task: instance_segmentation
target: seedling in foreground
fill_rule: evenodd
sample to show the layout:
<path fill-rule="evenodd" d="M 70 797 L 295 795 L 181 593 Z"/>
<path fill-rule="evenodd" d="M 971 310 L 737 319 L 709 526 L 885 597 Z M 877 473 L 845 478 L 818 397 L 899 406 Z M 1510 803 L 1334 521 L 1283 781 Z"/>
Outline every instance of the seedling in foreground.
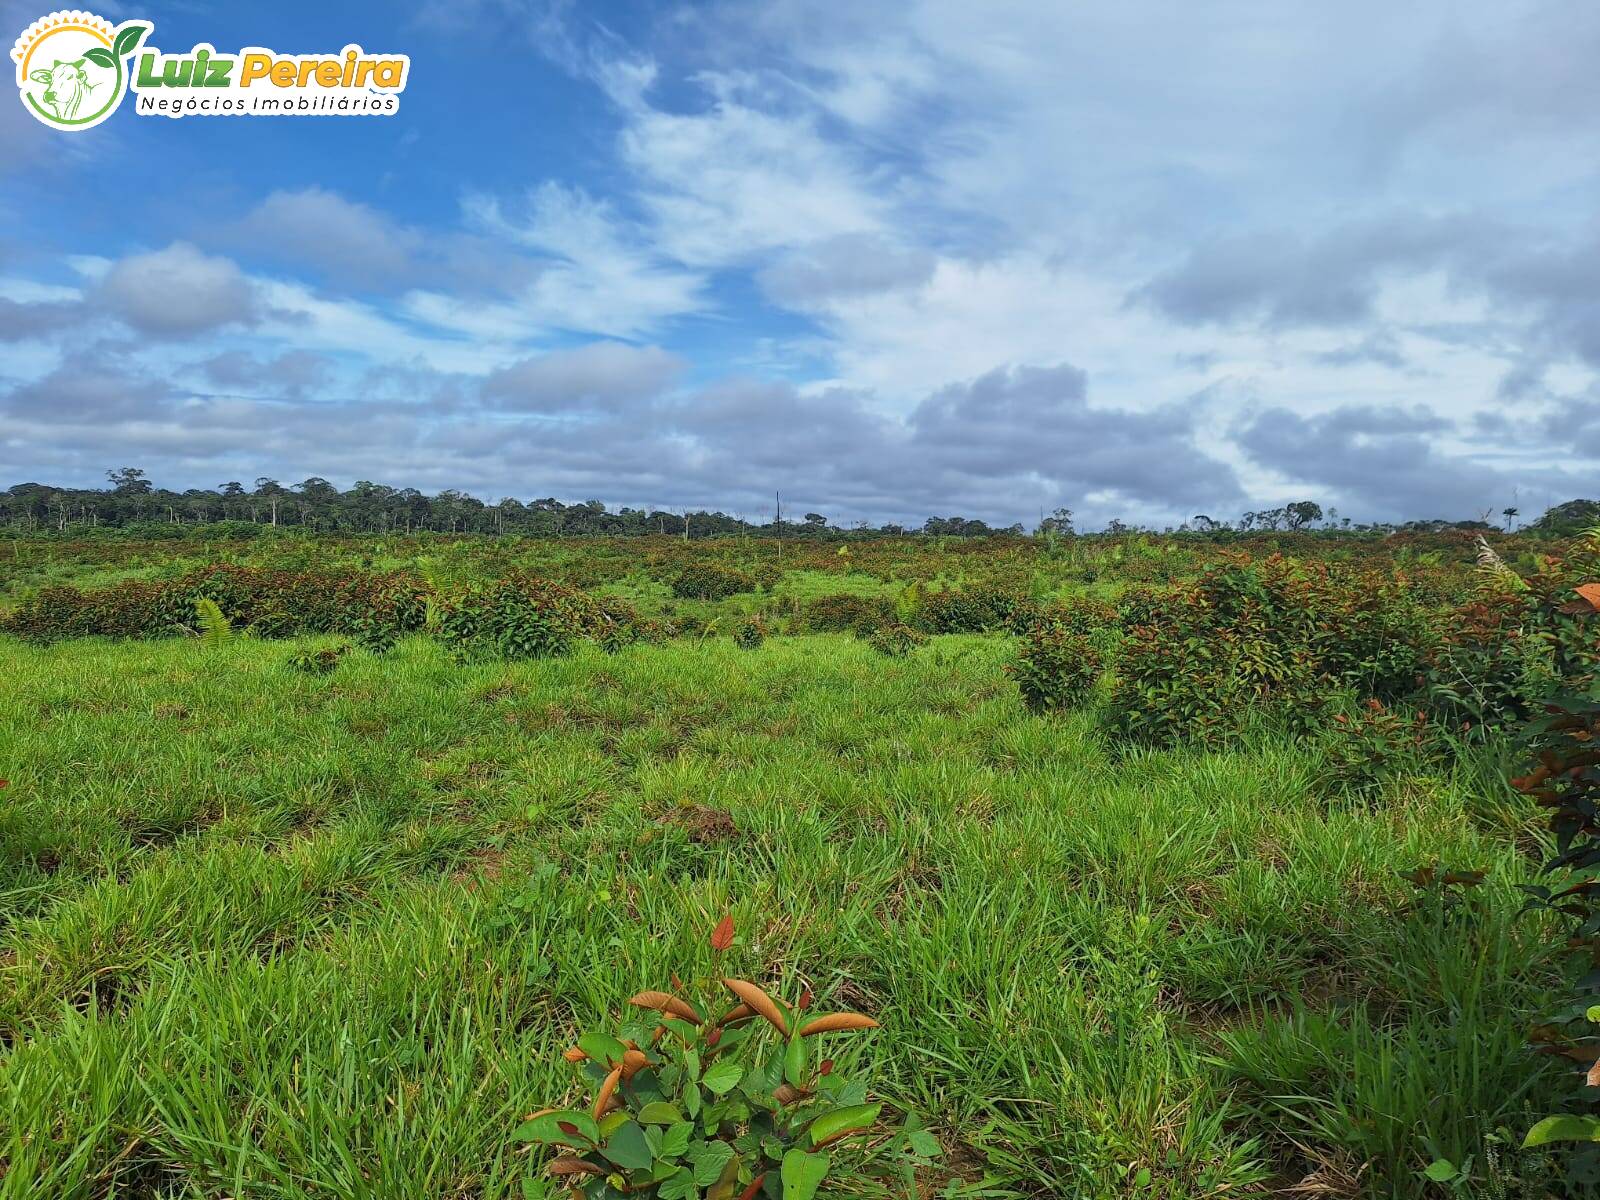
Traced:
<path fill-rule="evenodd" d="M 937 1152 L 937 1142 L 912 1120 L 897 1132 L 879 1128 L 882 1104 L 869 1102 L 865 1080 L 847 1078 L 834 1059 L 821 1057 L 818 1048 L 824 1035 L 876 1029 L 877 1021 L 857 1012 L 808 1015 L 810 992 L 790 1006 L 749 981 L 725 977 L 698 1004 L 673 992 L 643 991 L 629 999 L 643 1019 L 624 1022 L 617 1033 L 588 1032 L 564 1056 L 581 1069 L 592 1091 L 587 1108 L 545 1109 L 531 1115 L 514 1136 L 558 1151 L 544 1166 L 550 1180 L 531 1178 L 524 1185 L 529 1200 L 565 1195 L 578 1200 L 604 1200 L 626 1196 L 679 1200 L 811 1200 L 827 1177 L 865 1176 L 865 1144 L 871 1140 L 879 1158 L 894 1154 L 907 1172 Z M 725 917 L 710 936 L 711 947 L 720 954 L 733 943 L 732 918 Z"/>

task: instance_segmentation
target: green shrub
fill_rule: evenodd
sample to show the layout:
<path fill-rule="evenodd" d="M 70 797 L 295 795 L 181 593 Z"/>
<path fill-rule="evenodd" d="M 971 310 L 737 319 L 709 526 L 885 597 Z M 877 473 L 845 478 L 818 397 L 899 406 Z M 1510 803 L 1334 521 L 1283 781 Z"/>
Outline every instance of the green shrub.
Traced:
<path fill-rule="evenodd" d="M 760 649 L 768 635 L 767 625 L 759 614 L 739 621 L 733 628 L 732 635 L 734 644 L 742 649 L 749 650 Z"/>
<path fill-rule="evenodd" d="M 1115 605 L 1095 597 L 1079 596 L 1066 600 L 1053 602 L 1042 607 L 1038 619 L 1042 622 L 1057 625 L 1073 633 L 1088 636 L 1102 635 L 1107 631 L 1119 628 L 1123 618 Z"/>
<path fill-rule="evenodd" d="M 1112 698 L 1112 724 L 1122 737 L 1147 743 L 1168 744 L 1191 740 L 1215 745 L 1236 738 L 1248 720 L 1263 718 L 1302 733 L 1319 727 L 1325 706 L 1347 693 L 1392 703 L 1415 693 L 1436 637 L 1437 613 L 1431 612 L 1398 573 L 1297 563 L 1276 555 L 1257 562 L 1236 555 L 1186 588 L 1170 592 L 1138 591 L 1125 596 L 1121 610 L 1127 632 L 1118 660 L 1118 682 Z"/>
<path fill-rule="evenodd" d="M 672 581 L 673 595 L 681 599 L 718 600 L 734 595 L 753 591 L 756 583 L 749 575 L 731 568 L 709 563 L 688 565 Z"/>
<path fill-rule="evenodd" d="M 341 644 L 334 647 L 301 651 L 290 656 L 287 663 L 291 668 L 305 673 L 322 675 L 332 673 L 337 667 L 340 661 L 352 648 L 349 644 Z"/>
<path fill-rule="evenodd" d="M 603 639 L 614 634 L 616 605 L 608 609 L 585 593 L 556 582 L 518 573 L 485 585 L 475 586 L 436 605 L 435 636 L 465 659 L 521 659 L 565 656 L 579 638 Z"/>
<path fill-rule="evenodd" d="M 891 623 L 895 617 L 895 603 L 890 598 L 881 596 L 863 596 L 847 593 L 841 593 L 816 597 L 805 605 L 802 618 L 805 629 L 815 632 L 841 632 L 862 633 Z"/>
<path fill-rule="evenodd" d="M 1025 704 L 1033 712 L 1038 713 L 1071 707 L 1085 700 L 1104 668 L 1102 658 L 1087 636 L 1062 625 L 1042 623 L 1032 628 L 1024 637 L 1016 658 L 1006 669 L 1017 683 Z"/>
<path fill-rule="evenodd" d="M 923 593 L 918 617 L 929 631 L 940 634 L 1000 631 L 1020 632 L 1038 618 L 1039 608 L 1025 592 L 991 585 L 981 585 L 961 590 L 952 589 Z"/>
<path fill-rule="evenodd" d="M 875 651 L 890 657 L 906 657 L 928 640 L 927 635 L 909 626 L 897 623 L 880 627 L 870 631 L 865 640 Z"/>
<path fill-rule="evenodd" d="M 1391 778 L 1423 775 L 1438 769 L 1446 760 L 1447 746 L 1441 730 L 1421 709 L 1408 713 L 1386 706 L 1375 698 L 1351 711 L 1336 713 L 1323 727 L 1317 739 L 1323 765 L 1319 781 L 1325 792 L 1358 796 L 1370 795 Z"/>
<path fill-rule="evenodd" d="M 528 1178 L 523 1194 L 536 1200 L 562 1194 L 593 1200 L 623 1195 L 674 1200 L 709 1197 L 811 1200 L 825 1180 L 852 1193 L 898 1167 L 902 1190 L 911 1193 L 915 1169 L 938 1151 L 937 1142 L 912 1120 L 892 1132 L 879 1125 L 883 1104 L 870 1101 L 868 1086 L 835 1058 L 823 1058 L 815 1046 L 828 1034 L 874 1029 L 878 1022 L 855 1012 L 808 1018 L 809 992 L 794 1006 L 777 1000 L 751 982 L 729 978 L 719 982 L 735 1003 L 713 1019 L 715 998 L 706 994 L 697 1003 L 663 991 L 642 991 L 629 1000 L 643 1015 L 615 1030 L 587 1032 L 564 1056 L 578 1067 L 593 1098 L 584 1108 L 542 1109 L 516 1129 L 514 1137 L 552 1150 L 542 1167 L 549 1179 Z M 732 922 L 725 918 L 712 935 L 712 948 L 721 954 L 733 941 Z"/>

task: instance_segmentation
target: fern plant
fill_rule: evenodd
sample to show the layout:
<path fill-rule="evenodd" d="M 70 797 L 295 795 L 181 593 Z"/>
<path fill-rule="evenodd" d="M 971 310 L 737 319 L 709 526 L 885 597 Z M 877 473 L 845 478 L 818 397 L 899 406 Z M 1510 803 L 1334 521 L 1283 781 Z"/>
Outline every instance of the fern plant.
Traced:
<path fill-rule="evenodd" d="M 201 639 L 208 645 L 219 645 L 230 641 L 235 636 L 232 625 L 215 600 L 208 597 L 200 597 L 195 600 L 196 617 Z"/>

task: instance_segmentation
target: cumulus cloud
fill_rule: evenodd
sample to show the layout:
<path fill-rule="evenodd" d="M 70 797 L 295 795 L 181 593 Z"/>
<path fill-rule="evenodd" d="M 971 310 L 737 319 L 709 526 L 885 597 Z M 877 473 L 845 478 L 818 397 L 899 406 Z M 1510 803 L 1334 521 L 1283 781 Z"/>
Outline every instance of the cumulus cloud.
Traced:
<path fill-rule="evenodd" d="M 1239 447 L 1253 460 L 1351 516 L 1462 519 L 1496 512 L 1519 497 L 1547 506 L 1582 490 L 1583 476 L 1543 461 L 1509 471 L 1473 455 L 1449 452 L 1441 444 L 1441 436 L 1453 431 L 1449 421 L 1424 408 L 1385 409 L 1355 406 L 1309 417 L 1276 407 L 1251 415 L 1236 432 Z"/>
<path fill-rule="evenodd" d="M 91 293 L 92 303 L 138 332 L 157 338 L 187 338 L 231 326 L 249 326 L 260 320 L 262 314 L 256 288 L 235 263 L 225 258 L 207 255 L 189 243 L 176 242 L 162 250 L 125 257 L 114 263 Z"/>
<path fill-rule="evenodd" d="M 318 186 L 298 190 L 273 192 L 233 227 L 223 230 L 228 241 L 310 267 L 327 276 L 344 275 L 353 282 L 381 285 L 409 279 L 415 274 L 414 258 L 426 240 L 420 232 L 375 209 Z"/>
<path fill-rule="evenodd" d="M 208 381 L 223 388 L 252 390 L 257 389 L 296 397 L 305 396 L 318 386 L 327 382 L 332 375 L 332 361 L 327 355 L 305 350 L 290 350 L 278 355 L 262 358 L 240 349 L 231 349 L 197 364 Z"/>
<path fill-rule="evenodd" d="M 524 359 L 491 372 L 483 383 L 484 395 L 508 408 L 530 411 L 568 410 L 588 406 L 612 408 L 657 396 L 687 365 L 677 356 L 656 347 L 636 347 L 616 342 L 597 342 L 581 347 Z"/>

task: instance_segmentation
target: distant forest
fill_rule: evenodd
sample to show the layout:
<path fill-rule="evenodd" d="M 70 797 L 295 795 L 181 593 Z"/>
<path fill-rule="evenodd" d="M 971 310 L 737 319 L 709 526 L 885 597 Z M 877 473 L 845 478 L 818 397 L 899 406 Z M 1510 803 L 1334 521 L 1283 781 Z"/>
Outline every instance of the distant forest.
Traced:
<path fill-rule="evenodd" d="M 524 502 L 510 497 L 490 503 L 450 488 L 434 495 L 360 480 L 345 492 L 318 476 L 289 485 L 261 476 L 250 487 L 233 480 L 213 489 L 166 490 L 156 487 L 141 468 L 128 467 L 108 472 L 104 488 L 70 488 L 32 482 L 18 484 L 0 493 L 0 524 L 15 533 L 66 533 L 92 529 L 182 536 L 186 528 L 226 524 L 298 528 L 317 532 L 513 534 L 552 537 L 618 536 L 668 534 L 691 538 L 747 534 L 832 538 L 908 535 L 949 536 L 1026 535 L 1023 523 L 997 528 L 980 519 L 960 516 L 930 517 L 919 526 L 856 524 L 844 529 L 815 511 L 756 523 L 718 511 L 609 507 L 597 499 L 569 505 L 551 497 Z M 1357 524 L 1307 499 L 1276 508 L 1246 512 L 1234 521 L 1201 514 L 1163 532 L 1185 531 L 1215 535 L 1233 532 L 1316 530 L 1375 532 L 1497 528 L 1565 535 L 1600 523 L 1600 500 L 1572 500 L 1519 527 L 1520 512 L 1513 507 L 1467 520 L 1418 520 L 1401 523 Z M 1060 508 L 1042 517 L 1032 533 L 1074 533 L 1072 510 Z M 1130 532 L 1138 527 L 1112 520 L 1108 533 Z"/>

